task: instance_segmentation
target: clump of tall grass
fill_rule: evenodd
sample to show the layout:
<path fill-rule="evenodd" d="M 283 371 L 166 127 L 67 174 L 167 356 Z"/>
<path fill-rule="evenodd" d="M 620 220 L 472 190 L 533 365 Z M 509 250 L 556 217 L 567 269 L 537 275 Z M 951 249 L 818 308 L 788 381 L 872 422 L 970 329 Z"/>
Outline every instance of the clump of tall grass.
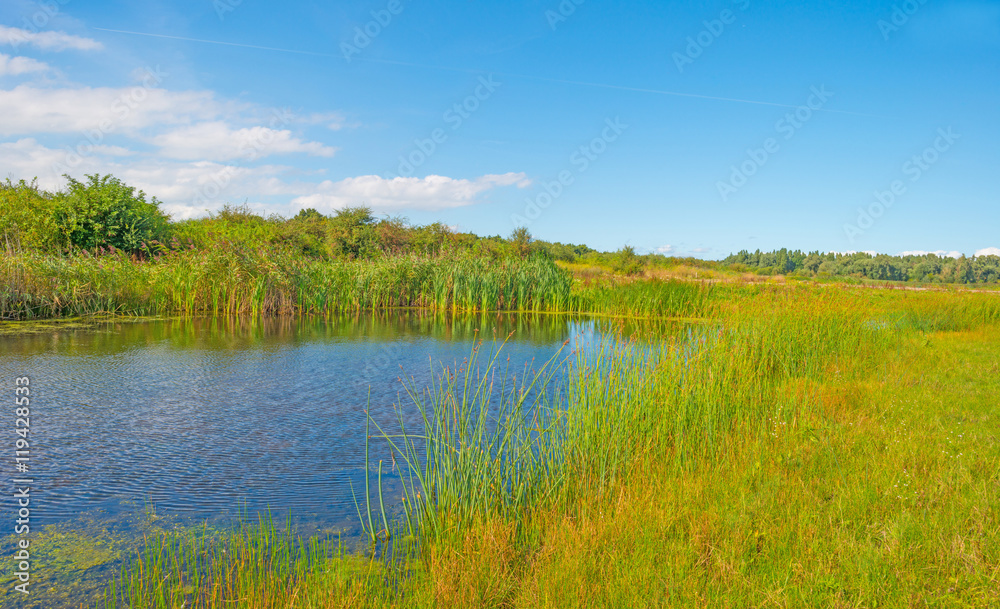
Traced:
<path fill-rule="evenodd" d="M 399 432 L 379 427 L 380 437 L 386 441 L 402 465 L 404 513 L 408 535 L 428 540 L 439 539 L 450 525 L 482 520 L 513 520 L 554 490 L 560 481 L 564 427 L 559 423 L 558 392 L 552 393 L 550 383 L 562 368 L 561 350 L 534 372 L 517 379 L 500 368 L 501 348 L 494 348 L 481 366 L 480 342 L 459 370 L 445 369 L 428 389 L 422 390 L 414 381 L 406 386 L 410 403 L 397 406 Z M 406 428 L 404 409 L 415 408 L 421 423 L 417 430 Z M 370 536 L 376 538 L 369 509 L 367 525 Z"/>
<path fill-rule="evenodd" d="M 663 281 L 658 279 L 630 281 L 611 279 L 589 284 L 578 285 L 574 292 L 570 308 L 573 312 L 601 312 L 630 317 L 663 317 L 696 318 L 705 317 L 711 314 L 717 288 L 710 284 L 679 281 L 675 280 Z"/>
<path fill-rule="evenodd" d="M 328 606 L 329 599 L 374 599 L 387 592 L 386 583 L 401 576 L 384 568 L 384 563 L 371 562 L 363 556 L 353 554 L 339 539 L 301 538 L 292 533 L 290 522 L 279 528 L 268 514 L 255 523 L 244 523 L 235 531 L 213 532 L 206 528 L 171 532 L 147 540 L 139 555 L 129 564 L 122 566 L 119 576 L 110 582 L 99 605 L 103 609 L 135 608 L 167 608 L 216 609 L 234 607 L 258 608 L 304 606 Z"/>
<path fill-rule="evenodd" d="M 571 278 L 550 261 L 543 258 L 491 260 L 472 258 L 436 258 L 401 256 L 369 261 L 322 261 L 303 258 L 285 250 L 267 251 L 235 245 L 202 251 L 178 248 L 144 261 L 115 250 L 81 251 L 65 256 L 50 256 L 29 251 L 0 259 L 0 318 L 27 319 L 105 313 L 128 315 L 221 313 L 226 314 L 332 313 L 404 307 L 421 307 L 454 311 L 563 311 L 569 302 Z"/>

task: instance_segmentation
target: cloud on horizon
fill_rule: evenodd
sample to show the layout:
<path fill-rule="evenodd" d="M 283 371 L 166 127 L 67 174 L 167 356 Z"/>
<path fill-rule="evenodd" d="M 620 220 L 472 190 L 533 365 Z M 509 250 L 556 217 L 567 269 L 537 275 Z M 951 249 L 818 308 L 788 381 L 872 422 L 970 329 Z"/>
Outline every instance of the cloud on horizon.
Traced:
<path fill-rule="evenodd" d="M 364 204 L 378 211 L 437 210 L 467 206 L 478 202 L 480 195 L 497 187 L 514 186 L 525 188 L 531 184 L 523 172 L 502 174 L 489 174 L 471 180 L 432 175 L 423 178 L 407 177 L 387 178 L 375 175 L 367 175 L 349 178 L 338 181 L 325 181 L 319 184 L 315 193 L 298 197 L 291 202 L 294 208 L 315 208 L 319 211 L 328 212 L 348 206 Z"/>
<path fill-rule="evenodd" d="M 899 253 L 898 256 L 923 256 L 933 254 L 939 257 L 943 257 L 960 258 L 963 254 L 957 251 L 950 251 L 938 250 L 934 251 L 916 250 L 908 250 Z"/>

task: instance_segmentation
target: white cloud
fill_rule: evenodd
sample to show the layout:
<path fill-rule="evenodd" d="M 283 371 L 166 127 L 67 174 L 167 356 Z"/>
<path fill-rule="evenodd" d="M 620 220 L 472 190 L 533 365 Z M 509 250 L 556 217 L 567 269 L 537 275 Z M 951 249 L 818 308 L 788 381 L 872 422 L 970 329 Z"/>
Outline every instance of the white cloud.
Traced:
<path fill-rule="evenodd" d="M 852 255 L 860 252 L 856 250 L 849 250 L 845 251 L 834 251 L 829 253 L 844 255 Z M 879 255 L 879 252 L 871 250 L 866 250 L 862 252 L 870 255 L 875 256 Z"/>
<path fill-rule="evenodd" d="M 690 250 L 694 253 L 698 254 L 702 254 L 707 253 L 711 251 L 711 248 L 700 247 Z"/>
<path fill-rule="evenodd" d="M 64 185 L 59 173 L 52 168 L 65 162 L 66 151 L 48 148 L 40 144 L 33 138 L 24 138 L 13 142 L 0 143 L 0 166 L 6 171 L 10 172 L 15 180 L 20 178 L 29 179 L 37 176 L 40 187 L 51 190 L 59 188 Z M 101 166 L 97 158 L 85 158 L 80 166 L 80 173 L 92 172 Z"/>
<path fill-rule="evenodd" d="M 1000 248 L 994 247 L 990 247 L 986 248 L 980 249 L 975 252 L 975 257 L 984 256 L 1000 256 Z"/>
<path fill-rule="evenodd" d="M 385 178 L 375 175 L 368 175 L 344 179 L 337 182 L 325 181 L 320 184 L 314 193 L 295 198 L 292 202 L 293 207 L 306 208 L 310 207 L 328 211 L 354 205 L 366 204 L 376 210 L 436 210 L 473 205 L 480 194 L 497 187 L 515 185 L 522 189 L 530 184 L 524 173 L 507 173 L 500 175 L 485 175 L 473 180 L 451 178 L 443 176 L 431 175 L 424 178 L 406 177 Z"/>
<path fill-rule="evenodd" d="M 343 114 L 335 112 L 328 112 L 326 113 L 313 113 L 302 117 L 299 121 L 306 124 L 323 124 L 331 130 L 338 131 L 346 127 L 352 127 L 357 125 L 347 123 L 346 119 Z"/>
<path fill-rule="evenodd" d="M 70 133 L 79 135 L 70 145 L 95 142 L 99 144 L 110 134 L 123 134 L 158 146 L 163 156 L 174 159 L 225 161 L 240 159 L 252 161 L 274 154 L 306 153 L 313 156 L 332 157 L 337 149 L 314 141 L 304 141 L 281 126 L 302 121 L 292 113 L 272 111 L 265 117 L 260 109 L 244 104 L 220 101 L 210 91 L 189 91 L 175 92 L 143 84 L 119 88 L 42 88 L 24 84 L 9 90 L 0 90 L 0 135 L 35 135 L 41 133 Z M 152 84 L 163 80 L 167 75 L 146 69 L 147 82 Z M 251 124 L 245 127 L 232 126 L 221 117 Z M 269 126 L 254 124 L 258 119 Z M 150 131 L 160 131 L 155 134 L 145 135 Z"/>
<path fill-rule="evenodd" d="M 95 146 L 92 154 L 80 157 L 69 173 L 78 179 L 89 173 L 110 173 L 163 202 L 163 209 L 177 219 L 195 218 L 228 202 L 259 201 L 266 197 L 295 197 L 290 204 L 268 206 L 267 210 L 287 215 L 301 208 L 312 207 L 329 211 L 351 205 L 366 204 L 377 210 L 438 210 L 475 204 L 482 194 L 495 188 L 507 186 L 527 187 L 530 183 L 522 172 L 483 176 L 473 179 L 457 179 L 441 176 L 428 176 L 424 178 L 384 178 L 377 176 L 361 176 L 337 181 L 309 182 L 288 178 L 304 174 L 293 167 L 277 165 L 239 166 L 204 160 L 186 161 L 135 154 L 123 147 Z M 57 191 L 66 185 L 61 173 L 65 171 L 68 150 L 46 147 L 33 138 L 23 138 L 13 142 L 0 143 L 0 165 L 16 179 L 37 177 L 41 188 Z"/>
<path fill-rule="evenodd" d="M 961 258 L 962 253 L 957 251 L 950 251 L 938 250 L 934 251 L 914 250 L 910 250 L 898 253 L 899 256 L 924 256 L 929 254 L 933 254 L 939 257 Z"/>
<path fill-rule="evenodd" d="M 34 72 L 47 71 L 50 67 L 44 63 L 31 58 L 20 56 L 9 56 L 0 52 L 0 76 L 11 76 Z"/>
<path fill-rule="evenodd" d="M 277 176 L 287 171 L 287 167 L 269 165 L 250 168 L 203 161 L 195 162 L 166 162 L 150 161 L 121 168 L 114 174 L 128 184 L 139 188 L 163 201 L 162 208 L 176 220 L 193 218 L 218 209 L 227 203 L 278 194 L 299 194 L 302 190 L 279 180 Z"/>
<path fill-rule="evenodd" d="M 247 128 L 235 129 L 221 121 L 212 121 L 180 128 L 154 137 L 151 142 L 160 148 L 160 154 L 170 158 L 196 160 L 231 160 L 235 159 L 254 160 L 273 154 L 306 153 L 313 156 L 332 157 L 337 149 L 315 142 L 306 142 L 293 136 L 290 131 L 258 126 Z"/>
<path fill-rule="evenodd" d="M 279 175 L 292 172 L 288 167 L 270 165 L 249 167 L 240 167 L 205 161 L 181 162 L 143 158 L 130 159 L 124 164 L 122 157 L 132 155 L 131 151 L 117 146 L 96 146 L 92 155 L 79 157 L 79 162 L 68 171 L 77 180 L 87 173 L 110 173 L 164 202 L 164 209 L 179 219 L 193 217 L 204 213 L 206 209 L 217 209 L 225 203 L 246 198 L 276 195 L 298 195 L 315 191 L 316 184 L 289 183 L 279 179 Z M 0 165 L 16 179 L 37 177 L 40 187 L 49 190 L 57 190 L 65 187 L 65 179 L 60 175 L 66 165 L 67 150 L 44 147 L 32 138 L 23 138 L 14 142 L 0 143 Z"/>
<path fill-rule="evenodd" d="M 108 126 L 106 132 L 122 130 L 128 132 L 151 126 L 188 124 L 194 121 L 212 119 L 226 112 L 239 112 L 237 107 L 216 101 L 213 93 L 206 91 L 190 91 L 176 92 L 139 85 L 121 88 L 95 88 L 87 87 L 54 89 L 40 88 L 25 84 L 9 90 L 0 90 L 0 135 L 32 135 L 40 133 L 78 133 L 99 128 L 103 123 Z"/>
<path fill-rule="evenodd" d="M 0 44 L 9 44 L 17 47 L 22 44 L 29 44 L 43 50 L 60 51 L 69 49 L 80 50 L 98 50 L 103 48 L 102 44 L 95 40 L 68 34 L 58 31 L 51 31 L 33 32 L 19 28 L 0 25 Z"/>
<path fill-rule="evenodd" d="M 675 251 L 675 247 L 672 245 L 663 245 L 655 249 L 657 253 L 665 255 L 673 253 Z"/>

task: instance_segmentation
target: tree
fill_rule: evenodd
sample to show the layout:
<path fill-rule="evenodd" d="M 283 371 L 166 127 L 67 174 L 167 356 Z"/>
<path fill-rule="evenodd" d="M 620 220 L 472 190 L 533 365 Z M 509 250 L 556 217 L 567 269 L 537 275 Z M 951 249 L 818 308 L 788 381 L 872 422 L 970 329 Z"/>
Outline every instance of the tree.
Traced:
<path fill-rule="evenodd" d="M 532 236 L 526 227 L 518 227 L 513 230 L 508 238 L 510 244 L 513 252 L 517 256 L 521 258 L 526 258 L 530 250 L 530 245 L 532 240 Z"/>
<path fill-rule="evenodd" d="M 305 255 L 316 258 L 325 258 L 327 254 L 327 225 L 328 219 L 322 214 L 313 208 L 301 209 L 294 217 L 280 224 L 280 232 L 284 242 Z"/>
<path fill-rule="evenodd" d="M 325 216 L 314 208 L 303 208 L 291 219 L 301 221 L 316 221 L 325 219 Z"/>
<path fill-rule="evenodd" d="M 56 198 L 54 213 L 55 224 L 63 239 L 70 245 L 87 249 L 112 246 L 134 254 L 154 240 L 163 240 L 168 230 L 168 217 L 159 208 L 160 203 L 155 197 L 148 203 L 145 198 L 145 193 L 125 184 L 113 176 L 87 175 L 87 182 L 80 182 L 67 175 L 68 183 L 67 189 Z"/>
<path fill-rule="evenodd" d="M 447 226 L 440 222 L 436 222 L 431 224 L 417 227 L 412 229 L 412 238 L 410 244 L 410 249 L 415 253 L 428 256 L 435 256 L 441 253 L 449 239 L 454 236 Z"/>
<path fill-rule="evenodd" d="M 635 275 L 641 273 L 643 268 L 643 263 L 640 257 L 636 255 L 634 247 L 626 245 L 614 255 L 612 262 L 612 268 L 615 273 L 628 276 Z"/>
<path fill-rule="evenodd" d="M 370 258 L 376 256 L 379 250 L 378 245 L 378 237 L 375 230 L 376 220 L 372 214 L 372 210 L 366 206 L 347 207 L 337 211 L 334 217 L 330 220 L 329 237 L 333 254 L 351 259 Z"/>
<path fill-rule="evenodd" d="M 375 229 L 378 245 L 381 251 L 388 255 L 400 255 L 409 250 L 413 236 L 407 220 L 401 217 L 387 217 L 377 222 Z"/>
<path fill-rule="evenodd" d="M 9 177 L 5 182 L 0 182 L 0 249 L 15 251 L 21 248 L 29 248 L 45 250 L 58 244 L 60 237 L 54 220 L 54 198 L 52 194 L 39 189 L 36 180 L 27 183 L 24 179 L 14 184 Z"/>

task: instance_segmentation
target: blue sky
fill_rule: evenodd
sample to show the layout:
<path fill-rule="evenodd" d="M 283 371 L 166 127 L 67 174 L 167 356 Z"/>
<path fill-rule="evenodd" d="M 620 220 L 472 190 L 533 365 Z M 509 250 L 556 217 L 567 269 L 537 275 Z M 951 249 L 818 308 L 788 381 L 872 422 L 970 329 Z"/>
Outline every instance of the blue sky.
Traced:
<path fill-rule="evenodd" d="M 718 259 L 741 249 L 795 248 L 804 250 L 1000 254 L 1000 2 L 839 2 L 602 2 L 582 0 L 468 3 L 377 0 L 340 4 L 218 0 L 144 3 L 12 0 L 0 7 L 0 172 L 15 179 L 37 177 L 44 187 L 59 188 L 62 174 L 111 173 L 157 197 L 175 218 L 196 217 L 230 202 L 288 216 L 307 206 L 329 213 L 346 205 L 368 204 L 380 214 L 402 215 L 419 224 L 436 220 L 478 234 L 508 234 L 519 224 L 546 240 Z"/>

